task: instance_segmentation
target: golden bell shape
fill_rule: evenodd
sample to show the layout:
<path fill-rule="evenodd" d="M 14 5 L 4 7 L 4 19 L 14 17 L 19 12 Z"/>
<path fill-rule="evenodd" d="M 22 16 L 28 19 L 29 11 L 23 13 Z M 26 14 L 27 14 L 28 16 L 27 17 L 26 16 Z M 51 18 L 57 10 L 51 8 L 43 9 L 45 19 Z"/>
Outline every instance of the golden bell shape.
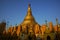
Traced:
<path fill-rule="evenodd" d="M 27 15 L 25 17 L 23 22 L 21 23 L 24 24 L 35 24 L 36 23 L 34 18 L 32 14 L 31 7 L 30 3 L 28 6 Z"/>

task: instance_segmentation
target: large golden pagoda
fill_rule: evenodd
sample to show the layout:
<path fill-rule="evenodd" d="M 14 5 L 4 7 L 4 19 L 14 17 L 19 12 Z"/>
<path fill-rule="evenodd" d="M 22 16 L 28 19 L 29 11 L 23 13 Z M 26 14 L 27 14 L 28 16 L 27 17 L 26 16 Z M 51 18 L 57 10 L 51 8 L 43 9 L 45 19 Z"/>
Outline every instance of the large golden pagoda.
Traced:
<path fill-rule="evenodd" d="M 23 23 L 22 21 L 22 25 L 26 24 L 26 25 L 30 24 L 28 25 L 32 24 L 32 25 L 37 23 L 34 18 L 32 14 L 31 7 L 30 3 L 28 6 L 27 15 L 25 17 Z"/>
<path fill-rule="evenodd" d="M 36 28 L 39 29 L 40 25 L 36 22 L 32 14 L 31 7 L 30 3 L 28 6 L 27 14 L 24 19 L 22 23 L 21 22 L 22 30 L 26 31 L 24 30 L 26 29 L 27 31 L 27 26 L 28 28 L 28 32 L 32 32 L 37 30 L 35 30 Z M 37 28 L 37 26 L 38 26 L 38 27 Z"/>

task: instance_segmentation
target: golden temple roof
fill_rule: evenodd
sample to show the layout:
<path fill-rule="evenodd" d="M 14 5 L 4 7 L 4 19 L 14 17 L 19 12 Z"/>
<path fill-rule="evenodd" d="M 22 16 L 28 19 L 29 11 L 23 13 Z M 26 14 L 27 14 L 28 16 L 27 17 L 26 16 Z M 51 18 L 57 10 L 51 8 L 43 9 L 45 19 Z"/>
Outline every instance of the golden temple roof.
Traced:
<path fill-rule="evenodd" d="M 25 17 L 23 22 L 21 23 L 24 24 L 36 24 L 36 22 L 32 14 L 31 7 L 30 3 L 28 6 L 27 15 Z"/>

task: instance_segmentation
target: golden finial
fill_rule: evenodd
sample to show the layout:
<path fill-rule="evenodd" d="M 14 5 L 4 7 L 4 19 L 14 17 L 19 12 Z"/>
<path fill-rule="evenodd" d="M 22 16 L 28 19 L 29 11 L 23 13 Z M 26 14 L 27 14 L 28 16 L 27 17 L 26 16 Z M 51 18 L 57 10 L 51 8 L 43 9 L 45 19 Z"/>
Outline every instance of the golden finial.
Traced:
<path fill-rule="evenodd" d="M 29 2 L 28 7 L 27 15 L 32 15 L 31 6 L 31 4 Z"/>

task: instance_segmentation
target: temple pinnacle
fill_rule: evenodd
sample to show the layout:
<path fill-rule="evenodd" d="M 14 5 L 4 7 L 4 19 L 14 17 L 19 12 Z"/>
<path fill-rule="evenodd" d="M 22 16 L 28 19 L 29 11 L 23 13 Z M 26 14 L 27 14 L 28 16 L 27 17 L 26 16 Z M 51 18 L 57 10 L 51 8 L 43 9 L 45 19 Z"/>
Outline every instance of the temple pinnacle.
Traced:
<path fill-rule="evenodd" d="M 27 16 L 28 15 L 32 15 L 31 6 L 31 4 L 28 4 Z"/>
<path fill-rule="evenodd" d="M 28 6 L 27 15 L 26 15 L 22 24 L 35 24 L 36 22 L 32 14 L 31 7 L 31 5 L 29 3 Z"/>

